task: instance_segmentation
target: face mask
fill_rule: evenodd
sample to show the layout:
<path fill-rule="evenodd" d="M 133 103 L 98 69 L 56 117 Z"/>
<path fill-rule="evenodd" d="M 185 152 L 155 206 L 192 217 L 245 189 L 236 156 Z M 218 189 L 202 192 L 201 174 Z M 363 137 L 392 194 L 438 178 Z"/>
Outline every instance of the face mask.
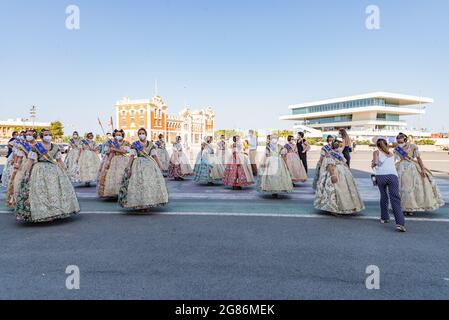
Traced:
<path fill-rule="evenodd" d="M 50 136 L 44 136 L 43 139 L 43 141 L 48 143 L 52 141 L 52 137 Z"/>
<path fill-rule="evenodd" d="M 78 135 L 74 134 L 76 135 L 73 135 L 73 138 L 78 138 Z"/>
<path fill-rule="evenodd" d="M 340 147 L 337 149 L 339 153 L 342 153 L 344 149 L 343 147 Z"/>
<path fill-rule="evenodd" d="M 34 140 L 34 137 L 32 136 L 27 135 L 26 138 L 26 140 L 30 142 Z"/>
<path fill-rule="evenodd" d="M 143 141 L 144 140 L 146 139 L 146 135 L 144 134 L 140 134 L 139 137 L 139 139 Z"/>
<path fill-rule="evenodd" d="M 277 143 L 277 139 L 276 138 L 272 138 L 270 142 L 272 143 L 270 144 L 276 144 Z"/>
<path fill-rule="evenodd" d="M 116 136 L 116 140 L 118 141 L 122 141 L 123 139 L 123 137 L 121 136 Z"/>
<path fill-rule="evenodd" d="M 401 148 L 405 146 L 405 143 L 398 143 L 398 146 L 402 147 Z"/>

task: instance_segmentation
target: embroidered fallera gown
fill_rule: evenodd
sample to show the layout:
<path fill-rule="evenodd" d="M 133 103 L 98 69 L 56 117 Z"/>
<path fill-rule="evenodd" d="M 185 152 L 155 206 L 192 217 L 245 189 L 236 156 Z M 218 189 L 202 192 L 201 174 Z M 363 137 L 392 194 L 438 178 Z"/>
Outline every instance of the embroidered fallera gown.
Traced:
<path fill-rule="evenodd" d="M 99 147 L 95 141 L 91 141 L 85 140 L 89 144 L 82 143 L 78 163 L 78 174 L 75 174 L 74 181 L 81 183 L 86 183 L 95 182 L 97 179 L 100 166 L 100 160 L 98 152 L 99 151 Z"/>
<path fill-rule="evenodd" d="M 178 142 L 173 144 L 173 150 L 172 154 L 170 158 L 168 169 L 168 177 L 173 179 L 174 178 L 182 178 L 193 174 L 192 168 L 187 157 L 184 153 L 182 148 L 182 144 Z"/>
<path fill-rule="evenodd" d="M 226 186 L 235 187 L 241 187 L 248 186 L 254 183 L 254 179 L 251 165 L 248 158 L 243 151 L 243 147 L 241 143 L 233 143 L 231 146 L 231 152 L 229 157 L 226 163 L 223 180 L 223 184 Z"/>
<path fill-rule="evenodd" d="M 18 140 L 17 139 L 11 142 L 10 141 L 10 146 L 12 146 L 12 151 L 10 155 L 8 157 L 4 166 L 2 174 L 2 179 L 1 183 L 2 187 L 3 187 L 7 188 L 9 183 L 9 179 L 11 175 L 14 157 L 14 154 L 15 146 Z"/>
<path fill-rule="evenodd" d="M 267 145 L 264 156 L 259 167 L 257 188 L 258 192 L 265 193 L 275 194 L 291 192 L 293 191 L 292 179 L 282 155 L 285 155 L 285 150 L 280 144 L 272 145 L 271 143 Z"/>
<path fill-rule="evenodd" d="M 164 173 L 168 171 L 169 161 L 170 158 L 169 155 L 168 151 L 166 149 L 166 143 L 160 140 L 159 140 L 155 142 L 156 152 L 160 162 L 161 162 L 162 170 Z"/>
<path fill-rule="evenodd" d="M 303 182 L 307 181 L 307 174 L 304 167 L 303 163 L 299 157 L 297 148 L 296 144 L 288 143 L 284 147 L 287 152 L 285 156 L 286 164 L 292 179 L 292 182 Z"/>
<path fill-rule="evenodd" d="M 322 161 L 327 154 L 333 151 L 328 143 L 321 148 L 320 154 L 320 158 L 317 163 L 315 173 L 314 179 L 312 185 L 313 190 L 316 190 L 318 181 L 321 173 L 326 170 L 326 168 L 322 166 Z"/>
<path fill-rule="evenodd" d="M 155 145 L 151 142 L 147 141 L 145 145 L 140 144 L 143 149 L 142 152 L 138 152 L 133 144 L 130 151 L 130 155 L 134 156 L 131 167 L 131 174 L 126 167 L 121 185 L 118 198 L 118 202 L 121 207 L 128 209 L 139 210 L 143 210 L 164 205 L 168 203 L 168 193 L 163 175 L 157 163 L 151 156 L 157 155 Z"/>
<path fill-rule="evenodd" d="M 6 196 L 6 206 L 14 210 L 17 197 L 18 197 L 20 184 L 24 176 L 27 166 L 27 161 L 28 153 L 31 152 L 31 145 L 25 142 L 17 143 L 13 151 L 17 160 L 21 159 L 18 169 L 11 169 L 13 170 L 9 180 L 8 185 Z"/>
<path fill-rule="evenodd" d="M 217 158 L 212 147 L 209 143 L 205 143 L 203 149 L 199 152 L 194 168 L 194 181 L 199 184 L 221 183 L 223 177 L 224 171 L 224 167 Z"/>
<path fill-rule="evenodd" d="M 426 170 L 426 177 L 423 178 L 420 174 L 420 167 L 416 160 L 417 157 L 420 157 L 420 153 L 418 147 L 414 144 L 406 144 L 403 148 L 397 147 L 394 152 L 397 160 L 396 166 L 398 174 L 402 209 L 406 212 L 417 212 L 434 211 L 445 204 L 435 180 L 433 176 L 429 170 Z M 401 153 L 402 153 L 406 156 L 404 157 Z"/>
<path fill-rule="evenodd" d="M 20 185 L 19 191 L 16 202 L 15 213 L 18 220 L 28 222 L 47 222 L 59 219 L 63 219 L 78 213 L 80 209 L 74 188 L 69 178 L 57 160 L 62 158 L 58 146 L 52 143 L 50 148 L 44 157 L 33 146 L 32 151 L 28 154 L 28 158 L 34 162 L 29 179 L 23 179 Z"/>
<path fill-rule="evenodd" d="M 129 161 L 127 154 L 130 150 L 130 144 L 126 141 L 114 141 L 115 147 L 125 153 L 122 153 L 111 150 L 111 145 L 109 144 L 105 146 L 104 157 L 98 177 L 97 186 L 97 193 L 100 198 L 114 198 L 118 197 L 119 192 L 124 173 Z"/>
<path fill-rule="evenodd" d="M 334 152 L 333 153 L 326 155 L 321 165 L 322 169 L 318 180 L 314 204 L 314 208 L 336 214 L 343 215 L 354 214 L 363 210 L 365 208 L 352 174 L 343 157 L 340 153 Z M 337 178 L 337 183 L 334 184 L 331 180 L 331 173 L 327 170 L 328 166 L 334 166 L 334 174 Z"/>
<path fill-rule="evenodd" d="M 67 155 L 64 161 L 68 173 L 71 179 L 74 180 L 77 175 L 79 171 L 78 165 L 78 161 L 77 161 L 79 154 L 81 146 L 81 140 L 83 140 L 80 137 L 76 138 L 72 138 L 69 140 L 70 150 Z"/>
<path fill-rule="evenodd" d="M 228 160 L 230 160 L 230 154 L 228 150 L 227 149 L 227 145 L 226 141 L 220 140 L 222 141 L 217 142 L 217 147 L 216 152 L 217 160 L 224 166 L 226 165 Z"/>

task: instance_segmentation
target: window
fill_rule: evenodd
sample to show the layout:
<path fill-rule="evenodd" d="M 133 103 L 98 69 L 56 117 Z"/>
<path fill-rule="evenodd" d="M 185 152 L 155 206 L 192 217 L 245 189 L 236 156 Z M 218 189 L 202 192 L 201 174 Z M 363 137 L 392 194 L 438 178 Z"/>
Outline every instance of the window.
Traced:
<path fill-rule="evenodd" d="M 140 110 L 140 115 L 139 122 L 140 126 L 144 126 L 144 119 L 145 121 L 144 116 L 144 110 Z"/>

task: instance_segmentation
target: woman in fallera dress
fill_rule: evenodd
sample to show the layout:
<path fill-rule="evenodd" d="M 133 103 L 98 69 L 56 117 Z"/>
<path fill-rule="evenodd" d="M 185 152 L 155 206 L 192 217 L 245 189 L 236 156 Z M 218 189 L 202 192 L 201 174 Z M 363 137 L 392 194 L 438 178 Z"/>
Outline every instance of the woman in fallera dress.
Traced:
<path fill-rule="evenodd" d="M 215 184 L 219 184 L 222 182 L 224 171 L 224 167 L 217 158 L 211 145 L 213 138 L 212 136 L 206 136 L 204 142 L 201 146 L 201 149 L 198 155 L 194 168 L 194 181 L 199 184 L 206 184 L 210 185 Z"/>
<path fill-rule="evenodd" d="M 8 142 L 8 147 L 12 150 L 6 160 L 6 162 L 3 169 L 1 185 L 6 188 L 8 188 L 10 178 L 13 170 L 13 166 L 15 161 L 15 149 L 16 145 L 24 134 L 24 132 L 19 133 L 15 131 L 14 135 L 17 135 L 11 139 L 12 140 Z"/>
<path fill-rule="evenodd" d="M 315 173 L 314 179 L 312 185 L 313 190 L 316 190 L 316 188 L 321 172 L 325 170 L 327 168 L 322 167 L 322 163 L 327 154 L 333 151 L 331 146 L 334 141 L 335 141 L 335 137 L 332 135 L 328 135 L 326 140 L 326 144 L 322 147 L 320 153 L 320 157 L 317 163 Z"/>
<path fill-rule="evenodd" d="M 227 162 L 230 158 L 230 154 L 227 149 L 227 144 L 226 140 L 225 135 L 221 135 L 220 138 L 221 139 L 217 142 L 217 146 L 216 153 L 218 161 L 224 166 L 228 163 Z"/>
<path fill-rule="evenodd" d="M 77 131 L 73 131 L 72 137 L 68 142 L 69 147 L 68 145 L 67 155 L 64 161 L 65 165 L 66 165 L 67 171 L 72 180 L 77 176 L 78 170 L 78 161 L 77 161 L 79 154 L 81 146 L 81 139 Z"/>
<path fill-rule="evenodd" d="M 395 156 L 397 161 L 396 166 L 399 178 L 399 185 L 402 209 L 405 215 L 411 215 L 416 212 L 434 211 L 445 204 L 435 180 L 430 170 L 426 169 L 423 162 L 417 145 L 409 143 L 407 135 L 401 133 L 396 137 L 397 145 L 394 150 Z"/>
<path fill-rule="evenodd" d="M 37 133 L 33 130 L 27 130 L 24 134 L 24 138 L 17 142 L 14 149 L 15 154 L 12 174 L 9 180 L 6 196 L 6 204 L 8 208 L 14 209 L 15 207 L 17 197 L 19 192 L 19 188 L 25 174 L 27 166 L 27 161 L 28 155 L 31 151 L 32 146 L 36 143 Z"/>
<path fill-rule="evenodd" d="M 267 136 L 267 144 L 264 156 L 260 164 L 257 185 L 257 190 L 261 193 L 268 193 L 273 195 L 273 197 L 277 197 L 281 193 L 285 193 L 292 192 L 293 190 L 292 178 L 289 172 L 283 156 L 286 154 L 286 150 L 282 146 L 278 144 L 277 136 L 275 134 Z"/>
<path fill-rule="evenodd" d="M 139 140 L 132 144 L 130 152 L 130 158 L 124 174 L 119 193 L 118 202 L 121 207 L 128 209 L 146 211 L 151 208 L 161 206 L 168 203 L 168 193 L 164 178 L 161 171 L 161 164 L 157 156 L 156 147 L 152 142 L 147 140 L 147 131 L 142 127 L 138 132 Z"/>
<path fill-rule="evenodd" d="M 96 181 L 97 179 L 100 166 L 100 161 L 99 154 L 100 148 L 98 144 L 94 141 L 94 137 L 92 133 L 87 133 L 86 138 L 81 140 L 81 147 L 79 151 L 78 161 L 78 167 L 79 169 L 74 180 L 77 182 L 85 184 L 86 186 L 90 186 L 91 183 Z"/>
<path fill-rule="evenodd" d="M 184 177 L 192 175 L 193 171 L 186 155 L 184 154 L 181 141 L 181 137 L 177 135 L 176 141 L 173 145 L 173 150 L 172 155 L 169 162 L 168 171 L 168 177 L 172 179 L 178 180 L 184 180 Z"/>
<path fill-rule="evenodd" d="M 127 154 L 130 150 L 130 144 L 124 140 L 125 132 L 122 130 L 115 129 L 113 133 L 113 140 L 109 140 L 105 146 L 103 163 L 102 164 L 97 183 L 97 193 L 100 198 L 114 198 L 118 197 L 119 192 L 124 172 L 128 164 L 128 159 Z"/>
<path fill-rule="evenodd" d="M 242 189 L 242 187 L 251 185 L 255 182 L 253 177 L 252 168 L 248 156 L 244 153 L 243 146 L 240 140 L 240 136 L 233 136 L 233 142 L 231 148 L 230 158 L 226 162 L 223 180 L 223 185 L 231 187 L 238 190 Z"/>
<path fill-rule="evenodd" d="M 60 151 L 57 145 L 52 143 L 52 137 L 49 130 L 43 130 L 40 135 L 42 142 L 35 143 L 28 154 L 28 159 L 25 174 L 20 186 L 15 208 L 16 219 L 19 221 L 32 222 L 47 222 L 59 219 L 63 219 L 78 213 L 80 209 L 74 188 L 65 170 Z"/>
<path fill-rule="evenodd" d="M 167 173 L 169 164 L 169 159 L 170 159 L 168 151 L 166 149 L 166 144 L 163 133 L 158 136 L 158 140 L 155 143 L 155 144 L 157 155 L 161 164 L 161 170 L 163 171 L 164 177 Z"/>
<path fill-rule="evenodd" d="M 287 167 L 291 176 L 293 183 L 303 182 L 307 181 L 307 174 L 305 170 L 304 166 L 298 154 L 297 146 L 293 136 L 291 134 L 287 139 L 287 143 L 284 147 L 286 151 L 285 155 L 284 155 Z"/>
<path fill-rule="evenodd" d="M 342 141 L 334 141 L 332 144 L 332 151 L 327 154 L 324 158 L 321 165 L 323 169 L 322 170 L 317 185 L 314 206 L 317 209 L 329 212 L 335 215 L 343 215 L 354 214 L 363 210 L 364 205 L 351 172 L 342 153 L 343 145 Z"/>

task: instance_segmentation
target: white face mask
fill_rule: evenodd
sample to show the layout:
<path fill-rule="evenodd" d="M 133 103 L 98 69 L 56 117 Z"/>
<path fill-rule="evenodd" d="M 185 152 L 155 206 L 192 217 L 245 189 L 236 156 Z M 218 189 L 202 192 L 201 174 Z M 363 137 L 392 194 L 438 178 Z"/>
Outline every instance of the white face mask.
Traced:
<path fill-rule="evenodd" d="M 398 143 L 398 146 L 402 147 L 401 148 L 405 146 L 405 143 Z"/>
<path fill-rule="evenodd" d="M 78 135 L 74 134 L 76 135 L 73 135 L 73 138 L 78 138 Z"/>
<path fill-rule="evenodd" d="M 343 147 L 340 147 L 337 149 L 339 153 L 342 153 L 344 149 Z"/>
<path fill-rule="evenodd" d="M 123 139 L 123 137 L 121 136 L 116 136 L 116 140 L 118 141 L 122 141 Z"/>
<path fill-rule="evenodd" d="M 50 136 L 44 136 L 43 139 L 43 141 L 48 143 L 52 141 L 52 137 Z"/>
<path fill-rule="evenodd" d="M 34 140 L 34 137 L 32 136 L 27 135 L 26 138 L 26 140 L 30 142 Z"/>
<path fill-rule="evenodd" d="M 139 137 L 140 140 L 144 141 L 146 139 L 146 135 L 144 134 L 140 134 Z"/>
<path fill-rule="evenodd" d="M 270 142 L 272 143 L 270 144 L 277 144 L 278 139 L 276 138 L 272 138 Z"/>

